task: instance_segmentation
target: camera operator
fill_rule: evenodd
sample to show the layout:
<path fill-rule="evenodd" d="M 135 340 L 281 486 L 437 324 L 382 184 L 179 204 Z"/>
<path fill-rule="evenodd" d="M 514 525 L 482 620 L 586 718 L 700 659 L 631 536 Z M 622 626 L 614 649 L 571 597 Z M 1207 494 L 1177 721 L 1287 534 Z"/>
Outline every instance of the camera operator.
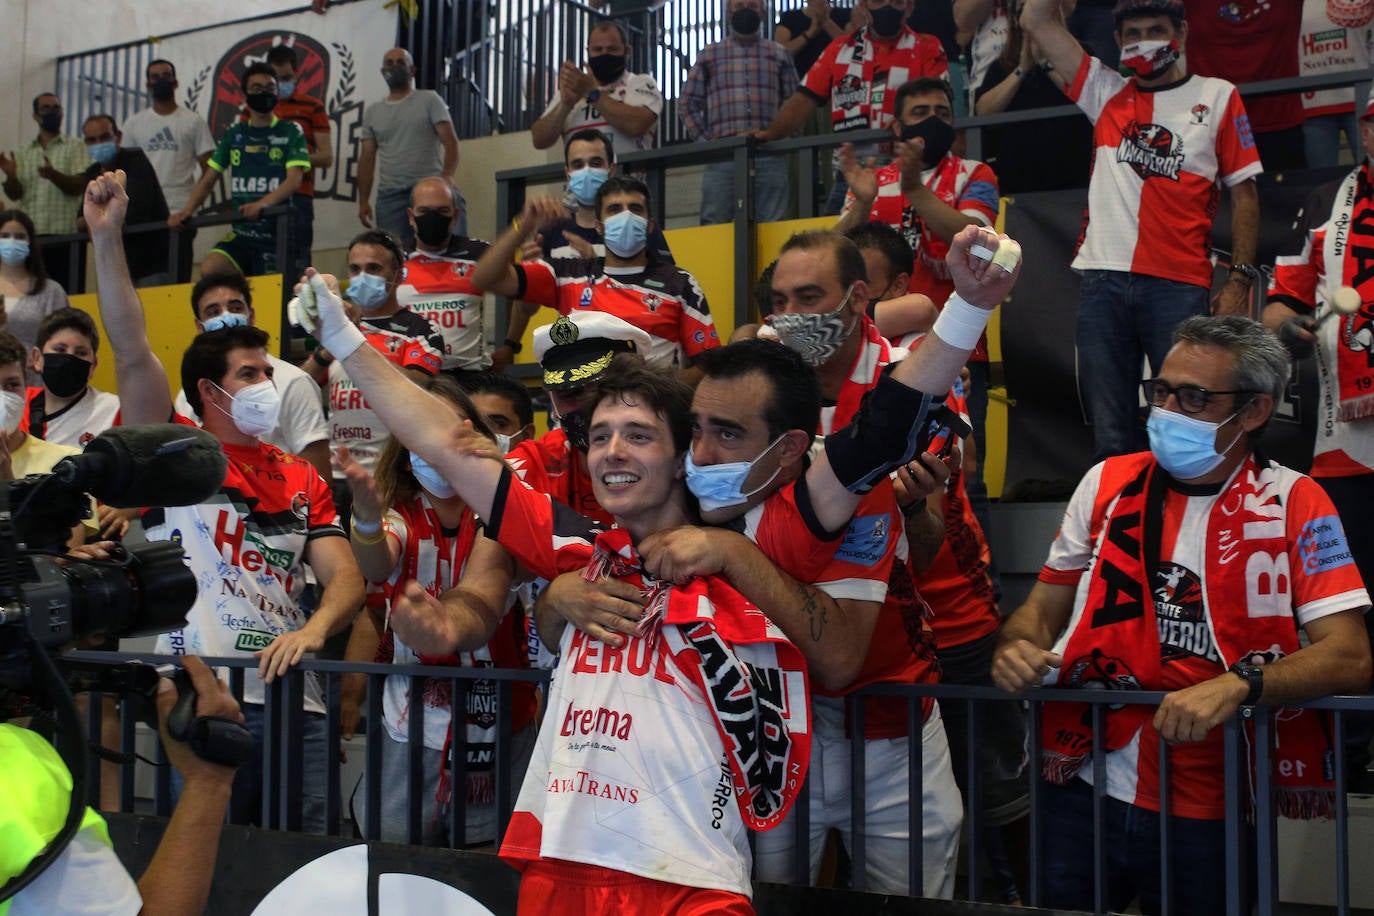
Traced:
<path fill-rule="evenodd" d="M 111 847 L 105 820 L 88 807 L 80 830 L 62 853 L 45 871 L 8 901 L 8 916 L 110 913 L 200 914 L 205 910 L 235 769 L 201 760 L 186 744 L 169 738 L 165 724 L 178 696 L 170 680 L 160 681 L 157 705 L 161 739 L 167 757 L 184 781 L 185 787 L 149 866 L 136 886 Z M 35 733 L 5 722 L 0 725 L 0 770 L 6 774 L 0 785 L 0 883 L 20 873 L 61 830 L 71 798 L 73 778 L 54 748 Z M 235 700 L 198 657 L 186 656 L 181 660 L 197 694 L 196 715 L 244 720 Z"/>

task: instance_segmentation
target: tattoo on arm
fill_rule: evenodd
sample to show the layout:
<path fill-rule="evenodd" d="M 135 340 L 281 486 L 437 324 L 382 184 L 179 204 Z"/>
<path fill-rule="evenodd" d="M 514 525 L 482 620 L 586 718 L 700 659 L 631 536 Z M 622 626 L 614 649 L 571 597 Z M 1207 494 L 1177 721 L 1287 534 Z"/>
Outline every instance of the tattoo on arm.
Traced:
<path fill-rule="evenodd" d="M 826 607 L 816 600 L 814 588 L 804 583 L 798 583 L 798 592 L 802 602 L 802 609 L 810 621 L 810 637 L 815 642 L 819 642 L 822 638 L 824 629 L 828 621 Z"/>

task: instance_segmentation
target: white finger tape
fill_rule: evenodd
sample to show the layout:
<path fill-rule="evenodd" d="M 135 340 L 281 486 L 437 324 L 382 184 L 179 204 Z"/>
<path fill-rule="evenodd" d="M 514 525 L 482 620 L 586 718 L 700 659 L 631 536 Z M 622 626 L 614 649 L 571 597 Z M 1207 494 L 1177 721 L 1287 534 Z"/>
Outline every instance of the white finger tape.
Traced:
<path fill-rule="evenodd" d="M 973 244 L 969 250 L 971 255 L 986 262 L 993 261 L 995 254 L 993 250 L 979 244 Z"/>

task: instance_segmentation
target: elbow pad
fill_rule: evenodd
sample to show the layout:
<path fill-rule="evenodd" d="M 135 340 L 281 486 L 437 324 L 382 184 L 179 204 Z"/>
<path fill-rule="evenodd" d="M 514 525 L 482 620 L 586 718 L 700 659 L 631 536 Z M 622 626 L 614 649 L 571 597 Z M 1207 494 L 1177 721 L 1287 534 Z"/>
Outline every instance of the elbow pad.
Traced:
<path fill-rule="evenodd" d="M 910 388 L 884 374 L 876 386 L 865 395 L 858 412 L 848 425 L 825 438 L 825 452 L 831 466 L 842 485 L 852 493 L 867 493 L 880 478 L 888 475 L 926 450 L 935 435 L 946 430 L 961 438 L 971 433 L 968 425 L 935 396 Z"/>

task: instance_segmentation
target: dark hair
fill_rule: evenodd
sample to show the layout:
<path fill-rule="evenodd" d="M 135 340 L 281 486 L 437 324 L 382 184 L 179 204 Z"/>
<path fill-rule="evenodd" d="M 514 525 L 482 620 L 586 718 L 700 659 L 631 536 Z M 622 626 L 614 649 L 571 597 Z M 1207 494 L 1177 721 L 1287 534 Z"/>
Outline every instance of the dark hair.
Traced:
<path fill-rule="evenodd" d="M 240 83 L 246 93 L 247 87 L 247 83 L 252 76 L 261 75 L 269 76 L 275 84 L 277 79 L 275 71 L 266 62 L 258 62 L 252 64 L 245 68 L 240 77 Z"/>
<path fill-rule="evenodd" d="M 463 374 L 459 381 L 460 386 L 470 395 L 491 394 L 508 400 L 521 426 L 532 424 L 534 415 L 531 397 L 525 385 L 507 375 L 490 371 Z"/>
<path fill-rule="evenodd" d="M 845 236 L 861 250 L 875 250 L 881 252 L 888 264 L 892 280 L 901 272 L 906 272 L 909 276 L 914 270 L 914 253 L 910 245 L 900 233 L 890 225 L 879 221 L 870 221 L 846 231 Z"/>
<path fill-rule="evenodd" d="M 39 100 L 44 97 L 51 96 L 59 99 L 59 106 L 62 102 L 55 92 L 48 91 L 44 91 L 35 96 L 32 101 L 33 113 L 37 114 L 39 106 Z"/>
<path fill-rule="evenodd" d="M 607 18 L 600 18 L 593 23 L 591 28 L 588 33 L 589 39 L 591 34 L 610 29 L 615 29 L 618 33 L 622 44 L 626 46 L 627 50 L 629 45 L 629 35 L 627 29 L 619 22 L 613 19 Z"/>
<path fill-rule="evenodd" d="M 289 63 L 295 69 L 299 67 L 298 57 L 294 48 L 286 45 L 277 45 L 270 49 L 266 56 L 266 62 L 269 66 Z"/>
<path fill-rule="evenodd" d="M 381 229 L 370 229 L 362 232 L 351 239 L 347 246 L 346 252 L 360 244 L 368 244 L 385 248 L 392 255 L 396 271 L 400 271 L 405 263 L 406 257 L 399 241 L 388 231 Z"/>
<path fill-rule="evenodd" d="M 27 365 L 28 351 L 24 344 L 12 333 L 5 331 L 0 331 L 0 367 L 5 367 L 18 363 L 22 368 Z"/>
<path fill-rule="evenodd" d="M 199 320 L 199 314 L 198 307 L 200 299 L 210 290 L 223 287 L 231 288 L 242 295 L 245 305 L 252 308 L 252 296 L 250 284 L 242 274 L 236 271 L 222 271 L 203 275 L 193 288 L 190 299 L 194 319 Z"/>
<path fill-rule="evenodd" d="M 595 213 L 597 218 L 601 218 L 602 202 L 606 196 L 613 193 L 638 193 L 643 195 L 648 215 L 652 218 L 652 203 L 648 186 L 642 180 L 626 175 L 616 175 L 608 178 L 598 190 L 595 199 Z"/>
<path fill-rule="evenodd" d="M 228 353 L 237 349 L 266 349 L 270 338 L 264 330 L 250 326 L 234 326 L 198 334 L 183 354 L 181 365 L 181 378 L 183 391 L 192 410 L 198 415 L 204 417 L 202 400 L 198 390 L 198 381 L 207 378 L 219 386 L 228 370 Z"/>
<path fill-rule="evenodd" d="M 31 218 L 23 210 L 12 208 L 0 211 L 0 227 L 9 222 L 16 221 L 22 225 L 27 233 L 31 251 L 23 264 L 33 280 L 27 295 L 35 295 L 44 289 L 49 279 L 38 242 L 35 226 Z"/>
<path fill-rule="evenodd" d="M 795 428 L 812 436 L 819 426 L 821 414 L 821 392 L 817 373 L 793 350 L 775 341 L 754 338 L 741 340 L 700 353 L 693 365 L 701 370 L 707 379 L 733 381 L 757 372 L 769 385 L 772 391 L 761 409 L 772 440 Z"/>
<path fill-rule="evenodd" d="M 760 319 L 765 318 L 772 314 L 773 309 L 772 300 L 772 282 L 777 263 L 776 258 L 763 269 L 752 290 L 754 304 L 758 312 Z"/>
<path fill-rule="evenodd" d="M 606 150 L 606 157 L 609 163 L 615 163 L 614 145 L 612 137 L 592 128 L 584 128 L 574 132 L 566 139 L 564 147 L 564 160 L 566 164 L 568 157 L 568 150 L 573 142 L 601 142 Z"/>
<path fill-rule="evenodd" d="M 943 93 L 951 105 L 953 105 L 953 89 L 946 80 L 936 77 L 927 76 L 914 79 L 902 84 L 896 91 L 893 107 L 894 117 L 900 117 L 904 103 L 910 97 L 933 91 L 939 91 Z"/>
<path fill-rule="evenodd" d="M 806 251 L 828 248 L 833 252 L 839 274 L 839 281 L 842 287 L 846 289 L 859 280 L 868 281 L 867 268 L 861 253 L 856 245 L 843 235 L 830 230 L 817 229 L 798 232 L 789 238 L 782 248 L 780 254 L 795 250 Z"/>
<path fill-rule="evenodd" d="M 691 411 L 692 389 L 672 372 L 647 365 L 639 356 L 624 355 L 615 357 L 608 369 L 597 378 L 595 394 L 587 406 L 590 418 L 601 403 L 611 398 L 619 398 L 623 404 L 627 398 L 634 398 L 650 408 L 665 421 L 673 438 L 675 451 L 680 454 L 685 453 L 691 442 Z"/>
<path fill-rule="evenodd" d="M 47 315 L 39 324 L 35 345 L 40 351 L 49 339 L 63 330 L 72 330 L 86 337 L 90 341 L 93 352 L 98 353 L 100 342 L 99 334 L 94 321 L 89 314 L 77 308 L 68 306 L 59 309 Z"/>
<path fill-rule="evenodd" d="M 176 67 L 171 61 L 159 58 L 149 62 L 145 68 L 145 80 L 148 78 L 149 72 L 154 65 L 165 65 L 171 68 L 173 80 L 177 79 Z"/>
<path fill-rule="evenodd" d="M 110 122 L 112 132 L 118 132 L 117 122 L 113 116 L 107 113 L 97 113 L 89 116 L 84 120 L 82 126 L 83 132 L 86 125 L 96 120 L 104 119 Z"/>
<path fill-rule="evenodd" d="M 374 473 L 379 498 L 384 508 L 417 499 L 421 488 L 411 469 L 408 447 L 395 436 L 390 436 L 379 455 Z M 474 429 L 487 439 L 495 443 L 495 436 L 471 400 L 451 376 L 440 375 L 423 380 L 419 387 L 452 403 L 471 423 Z"/>
<path fill-rule="evenodd" d="M 997 60 L 1005 73 L 1011 74 L 1018 66 L 1024 40 L 1024 33 L 1021 27 L 1016 9 L 1017 0 L 997 0 L 998 5 L 1004 9 L 1008 23 L 1008 29 L 1006 41 Z"/>

